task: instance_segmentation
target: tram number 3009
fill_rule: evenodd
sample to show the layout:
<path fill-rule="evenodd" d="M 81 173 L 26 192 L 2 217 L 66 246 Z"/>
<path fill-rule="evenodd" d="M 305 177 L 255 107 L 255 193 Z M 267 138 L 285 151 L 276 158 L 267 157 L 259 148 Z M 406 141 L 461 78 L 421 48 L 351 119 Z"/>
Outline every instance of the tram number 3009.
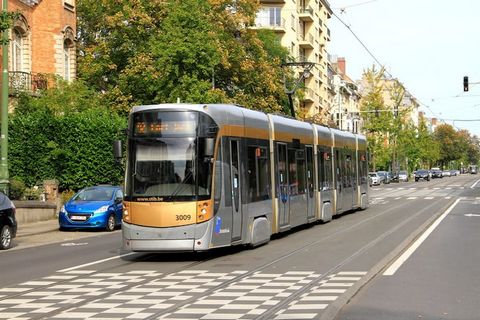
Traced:
<path fill-rule="evenodd" d="M 191 215 L 176 215 L 176 221 L 191 220 Z"/>

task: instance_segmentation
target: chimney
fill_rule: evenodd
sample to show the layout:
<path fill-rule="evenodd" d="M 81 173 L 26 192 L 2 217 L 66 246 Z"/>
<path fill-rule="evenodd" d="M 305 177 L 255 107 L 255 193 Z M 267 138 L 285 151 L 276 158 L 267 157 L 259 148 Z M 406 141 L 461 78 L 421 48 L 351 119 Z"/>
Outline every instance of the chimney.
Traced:
<path fill-rule="evenodd" d="M 346 62 L 344 57 L 338 57 L 337 64 L 339 73 L 343 75 L 346 75 Z"/>

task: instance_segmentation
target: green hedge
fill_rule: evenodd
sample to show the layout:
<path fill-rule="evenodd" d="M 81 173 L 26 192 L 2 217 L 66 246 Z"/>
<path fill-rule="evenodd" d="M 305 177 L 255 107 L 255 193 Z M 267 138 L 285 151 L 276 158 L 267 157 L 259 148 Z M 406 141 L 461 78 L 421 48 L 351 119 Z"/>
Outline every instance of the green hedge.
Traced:
<path fill-rule="evenodd" d="M 102 108 L 84 109 L 80 111 L 70 110 L 59 112 L 43 106 L 38 106 L 38 101 L 33 102 L 29 99 L 19 100 L 27 104 L 35 104 L 35 107 L 21 107 L 13 114 L 9 116 L 9 175 L 24 182 L 29 187 L 48 179 L 58 179 L 60 191 L 65 190 L 77 190 L 83 187 L 98 184 L 108 183 L 117 185 L 123 182 L 123 168 L 116 164 L 113 157 L 112 140 L 124 138 L 123 133 L 127 123 L 127 118 Z"/>

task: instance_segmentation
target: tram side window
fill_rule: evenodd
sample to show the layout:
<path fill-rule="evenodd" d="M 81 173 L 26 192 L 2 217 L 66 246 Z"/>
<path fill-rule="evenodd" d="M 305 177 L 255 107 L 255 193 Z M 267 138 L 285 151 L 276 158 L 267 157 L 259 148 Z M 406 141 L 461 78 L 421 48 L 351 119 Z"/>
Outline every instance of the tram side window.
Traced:
<path fill-rule="evenodd" d="M 298 184 L 298 194 L 305 194 L 306 190 L 306 166 L 304 152 L 302 151 L 297 151 L 297 164 Z"/>
<path fill-rule="evenodd" d="M 249 193 L 248 191 L 249 202 L 253 202 L 258 201 L 265 200 L 270 198 L 269 193 L 270 189 L 269 180 L 268 155 L 266 147 L 249 146 L 247 151 L 248 169 Z"/>
<path fill-rule="evenodd" d="M 289 194 L 292 195 L 297 195 L 298 193 L 298 182 L 297 171 L 296 154 L 296 150 L 292 149 L 289 149 L 288 151 L 289 177 Z"/>
<path fill-rule="evenodd" d="M 319 173 L 320 175 L 319 180 L 320 190 L 329 190 L 333 188 L 332 169 L 332 163 L 331 156 L 332 156 L 330 152 L 328 152 L 328 149 L 321 149 L 319 153 L 319 162 L 320 162 L 319 166 L 320 168 Z"/>
<path fill-rule="evenodd" d="M 367 167 L 366 154 L 363 152 L 362 151 L 359 155 L 359 179 L 362 185 L 367 183 L 367 177 L 366 179 L 367 173 Z"/>
<path fill-rule="evenodd" d="M 347 186 L 349 187 L 353 187 L 354 185 L 354 163 L 352 160 L 352 155 L 347 153 L 346 158 L 347 173 L 346 175 L 348 180 L 347 181 Z"/>

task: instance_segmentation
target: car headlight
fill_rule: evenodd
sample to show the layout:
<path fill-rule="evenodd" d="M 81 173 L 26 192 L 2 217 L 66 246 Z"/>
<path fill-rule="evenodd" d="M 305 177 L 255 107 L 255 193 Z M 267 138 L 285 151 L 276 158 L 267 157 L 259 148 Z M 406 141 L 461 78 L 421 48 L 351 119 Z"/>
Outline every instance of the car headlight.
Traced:
<path fill-rule="evenodd" d="M 63 204 L 60 210 L 60 213 L 67 214 L 67 212 L 64 205 Z"/>
<path fill-rule="evenodd" d="M 102 213 L 108 211 L 109 206 L 107 205 L 105 205 L 98 209 L 93 212 L 95 214 Z"/>

